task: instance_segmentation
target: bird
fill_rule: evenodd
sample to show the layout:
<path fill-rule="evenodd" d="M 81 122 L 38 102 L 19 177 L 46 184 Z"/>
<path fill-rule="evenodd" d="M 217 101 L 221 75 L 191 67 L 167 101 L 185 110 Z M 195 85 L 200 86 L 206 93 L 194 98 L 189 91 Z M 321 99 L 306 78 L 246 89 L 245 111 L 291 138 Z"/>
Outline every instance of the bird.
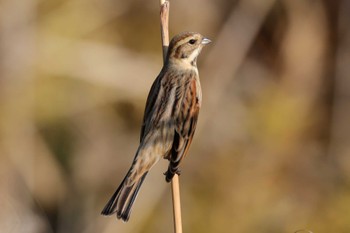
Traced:
<path fill-rule="evenodd" d="M 166 182 L 170 182 L 175 174 L 179 174 L 179 165 L 185 157 L 191 144 L 196 127 L 199 111 L 201 107 L 202 97 L 201 88 L 197 66 L 197 58 L 203 47 L 212 41 L 196 32 L 183 32 L 173 37 L 169 45 L 164 64 L 159 74 L 153 83 L 147 98 L 141 130 L 140 137 L 140 143 L 131 166 L 126 175 L 102 211 L 101 214 L 106 216 L 116 214 L 117 219 L 127 222 L 129 219 L 132 207 L 142 184 L 151 168 L 162 158 L 169 160 L 168 170 L 164 173 Z"/>

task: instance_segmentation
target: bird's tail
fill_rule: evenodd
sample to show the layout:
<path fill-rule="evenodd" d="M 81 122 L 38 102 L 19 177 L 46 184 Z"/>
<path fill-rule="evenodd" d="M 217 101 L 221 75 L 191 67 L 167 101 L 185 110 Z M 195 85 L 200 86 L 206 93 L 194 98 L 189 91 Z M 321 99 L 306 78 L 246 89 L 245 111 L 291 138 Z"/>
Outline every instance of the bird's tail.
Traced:
<path fill-rule="evenodd" d="M 137 181 L 130 185 L 129 185 L 127 181 L 129 176 L 130 171 L 128 173 L 123 180 L 109 201 L 104 208 L 101 213 L 103 215 L 111 215 L 115 213 L 116 213 L 118 219 L 121 219 L 126 222 L 129 218 L 132 206 L 137 196 L 139 190 L 148 172 L 144 173 Z"/>

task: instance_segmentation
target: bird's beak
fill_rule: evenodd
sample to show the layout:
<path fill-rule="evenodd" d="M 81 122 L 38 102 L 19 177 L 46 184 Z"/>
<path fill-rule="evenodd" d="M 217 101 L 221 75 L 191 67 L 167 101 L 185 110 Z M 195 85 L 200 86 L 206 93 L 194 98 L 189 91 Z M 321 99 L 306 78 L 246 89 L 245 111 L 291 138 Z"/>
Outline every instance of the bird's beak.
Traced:
<path fill-rule="evenodd" d="M 211 43 L 211 40 L 207 38 L 203 38 L 201 42 L 201 44 L 205 45 Z"/>

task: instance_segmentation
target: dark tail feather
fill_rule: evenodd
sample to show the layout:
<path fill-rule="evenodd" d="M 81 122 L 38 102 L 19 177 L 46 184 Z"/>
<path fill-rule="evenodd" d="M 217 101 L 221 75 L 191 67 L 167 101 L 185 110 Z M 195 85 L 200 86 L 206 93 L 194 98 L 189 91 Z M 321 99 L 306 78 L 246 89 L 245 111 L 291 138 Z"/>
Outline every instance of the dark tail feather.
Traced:
<path fill-rule="evenodd" d="M 129 220 L 131 209 L 134 202 L 137 196 L 139 190 L 147 174 L 147 171 L 138 181 L 133 184 L 129 186 L 125 185 L 129 173 L 128 173 L 111 198 L 104 208 L 101 213 L 103 215 L 111 215 L 115 213 L 116 213 L 118 219 L 122 219 L 125 222 Z"/>

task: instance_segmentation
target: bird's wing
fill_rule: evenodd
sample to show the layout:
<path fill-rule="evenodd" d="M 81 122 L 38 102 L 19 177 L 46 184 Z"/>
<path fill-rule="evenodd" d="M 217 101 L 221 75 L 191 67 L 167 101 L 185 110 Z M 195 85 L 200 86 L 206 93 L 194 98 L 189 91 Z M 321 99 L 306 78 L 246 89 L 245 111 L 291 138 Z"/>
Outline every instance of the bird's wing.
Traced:
<path fill-rule="evenodd" d="M 198 95 L 198 89 L 195 78 L 191 78 L 188 83 L 185 87 L 184 94 L 181 101 L 177 104 L 178 110 L 178 115 L 175 121 L 175 132 L 173 144 L 171 153 L 170 166 L 172 166 L 171 170 L 176 171 L 181 161 L 186 155 L 192 140 L 195 130 L 197 122 L 200 106 Z"/>
<path fill-rule="evenodd" d="M 162 76 L 162 71 L 155 80 L 152 85 L 149 93 L 147 99 L 144 113 L 143 122 L 141 128 L 140 137 L 140 141 L 141 143 L 145 135 L 146 128 L 149 127 L 146 125 L 150 123 L 150 120 L 154 107 L 155 104 L 161 87 L 160 82 L 163 75 Z"/>

